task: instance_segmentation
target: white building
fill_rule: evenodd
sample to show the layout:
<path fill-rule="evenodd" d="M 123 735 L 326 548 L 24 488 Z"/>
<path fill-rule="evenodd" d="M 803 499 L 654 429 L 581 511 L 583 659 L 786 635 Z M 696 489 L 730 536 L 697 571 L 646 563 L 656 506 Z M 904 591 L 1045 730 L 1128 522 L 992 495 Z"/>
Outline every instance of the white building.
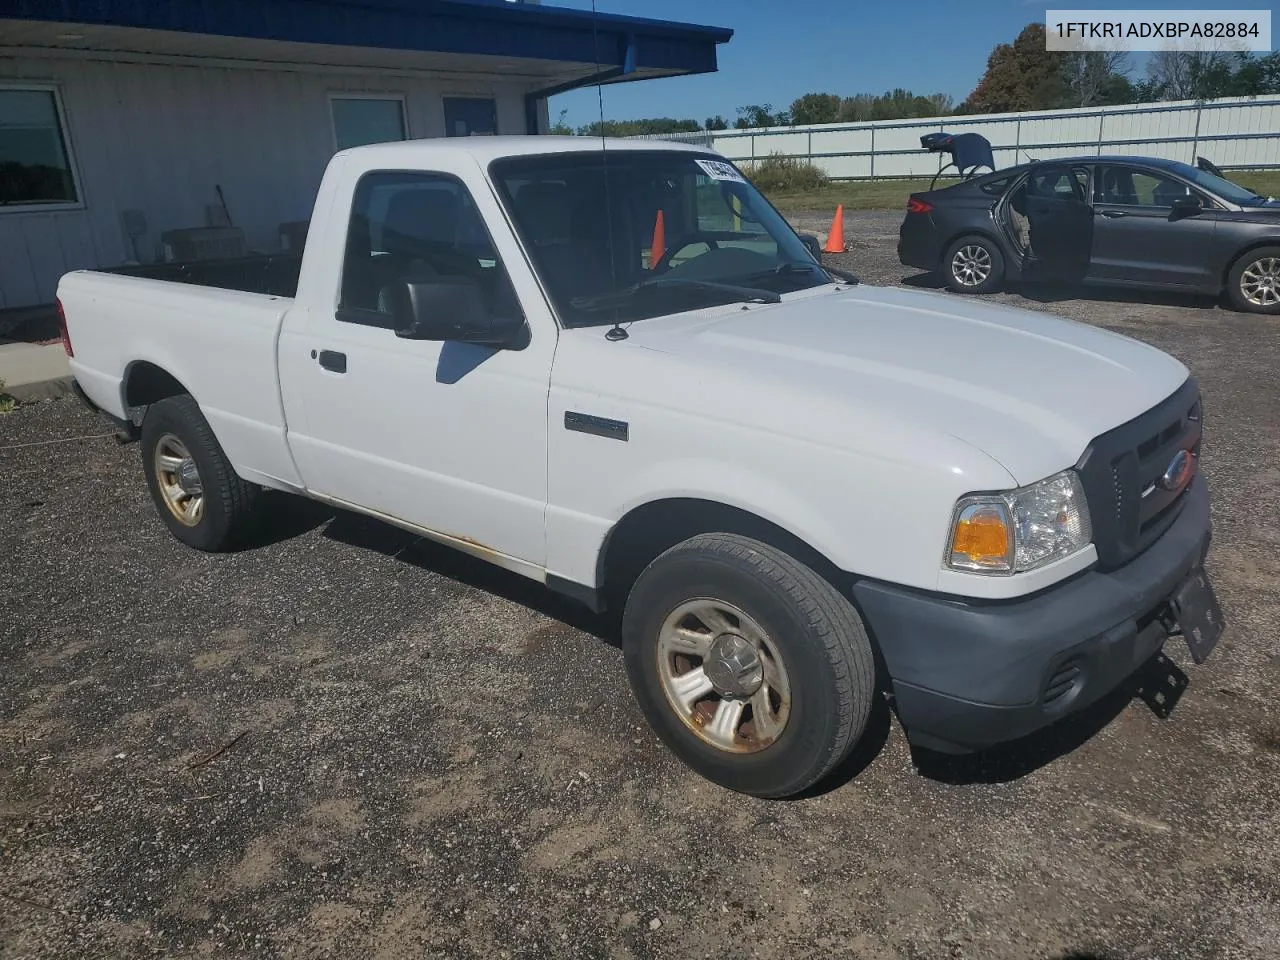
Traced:
<path fill-rule="evenodd" d="M 0 310 L 51 303 L 59 276 L 71 269 L 189 256 L 194 252 L 278 251 L 309 216 L 322 172 L 335 149 L 374 141 L 479 134 L 519 134 L 546 131 L 546 97 L 582 85 L 715 71 L 717 45 L 731 38 L 727 29 L 605 15 L 502 0 L 9 0 L 0 7 Z"/>

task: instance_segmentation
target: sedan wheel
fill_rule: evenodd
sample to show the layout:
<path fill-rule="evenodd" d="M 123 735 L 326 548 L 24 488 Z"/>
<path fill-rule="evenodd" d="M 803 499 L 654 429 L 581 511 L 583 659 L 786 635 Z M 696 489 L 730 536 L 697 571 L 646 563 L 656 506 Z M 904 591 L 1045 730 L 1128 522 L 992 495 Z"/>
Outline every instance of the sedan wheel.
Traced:
<path fill-rule="evenodd" d="M 955 292 L 984 294 L 994 292 L 1000 288 L 1004 281 L 1004 261 L 998 246 L 989 238 L 975 235 L 960 238 L 949 247 L 943 257 L 943 270 L 947 287 Z"/>
<path fill-rule="evenodd" d="M 975 244 L 967 244 L 956 251 L 951 262 L 952 275 L 963 287 L 977 287 L 987 280 L 991 273 L 992 266 L 990 254 L 985 247 Z"/>
<path fill-rule="evenodd" d="M 1268 246 L 1249 251 L 1238 259 L 1229 272 L 1227 280 L 1227 294 L 1233 306 L 1240 311 L 1273 315 L 1280 314 L 1280 247 Z"/>
<path fill-rule="evenodd" d="M 1262 309 L 1273 309 L 1280 305 L 1280 260 L 1275 257 L 1266 257 L 1252 262 L 1246 267 L 1241 276 L 1240 285 L 1241 293 L 1248 302 Z"/>

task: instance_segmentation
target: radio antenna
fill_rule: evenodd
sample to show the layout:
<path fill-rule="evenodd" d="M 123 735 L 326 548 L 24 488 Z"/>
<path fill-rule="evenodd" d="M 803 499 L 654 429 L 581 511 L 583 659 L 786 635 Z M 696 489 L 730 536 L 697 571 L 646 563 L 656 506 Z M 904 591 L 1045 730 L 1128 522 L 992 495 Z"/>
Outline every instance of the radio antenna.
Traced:
<path fill-rule="evenodd" d="M 609 251 L 610 271 L 610 281 L 613 288 L 617 289 L 618 281 L 612 213 L 611 190 L 607 156 L 607 141 L 603 102 L 602 85 L 599 81 L 600 61 L 596 0 L 592 0 L 593 52 L 597 77 L 596 83 L 605 195 L 606 226 L 608 231 L 607 246 Z M 614 307 L 614 325 L 604 334 L 609 341 L 619 341 L 627 339 L 629 335 L 620 324 L 618 316 L 619 306 Z"/>

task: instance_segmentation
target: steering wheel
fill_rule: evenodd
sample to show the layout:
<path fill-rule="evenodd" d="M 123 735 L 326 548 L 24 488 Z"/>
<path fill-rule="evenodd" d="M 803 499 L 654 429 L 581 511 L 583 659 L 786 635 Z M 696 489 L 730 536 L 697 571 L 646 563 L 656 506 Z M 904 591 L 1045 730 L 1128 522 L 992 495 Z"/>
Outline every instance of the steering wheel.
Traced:
<path fill-rule="evenodd" d="M 698 243 L 707 244 L 708 252 L 718 249 L 718 236 L 698 232 L 681 238 L 671 246 L 667 248 L 657 262 L 651 266 L 652 272 L 661 273 L 668 271 L 671 267 L 671 261 L 675 255 L 688 247 Z"/>

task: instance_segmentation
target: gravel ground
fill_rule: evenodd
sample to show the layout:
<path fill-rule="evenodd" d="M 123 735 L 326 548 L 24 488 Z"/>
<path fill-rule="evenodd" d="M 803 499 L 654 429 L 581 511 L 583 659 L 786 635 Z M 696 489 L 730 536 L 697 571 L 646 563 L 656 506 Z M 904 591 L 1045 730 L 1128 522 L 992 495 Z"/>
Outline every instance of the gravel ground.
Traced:
<path fill-rule="evenodd" d="M 68 400 L 34 404 L 0 420 L 0 957 L 755 957 L 964 958 L 968 960 L 1275 957 L 1280 938 L 1280 640 L 1280 385 L 1280 324 L 1181 299 L 994 297 L 1105 326 L 1171 350 L 1199 376 L 1206 396 L 1205 468 L 1213 490 L 1216 539 L 1209 564 L 1231 626 L 1208 664 L 1196 668 L 1176 642 L 1166 652 L 1191 682 L 1167 720 L 1125 691 L 1079 721 L 1013 747 L 959 762 L 911 752 L 894 720 L 879 716 L 865 744 L 827 790 L 801 801 L 769 803 L 728 793 L 696 778 L 659 746 L 630 699 L 612 626 L 511 577 L 372 522 L 277 499 L 270 546 L 212 558 L 178 546 L 152 513 L 136 451 L 105 438 L 103 424 Z M 896 212 L 848 216 L 851 252 L 835 259 L 873 283 L 922 282 L 895 262 Z M 829 213 L 795 219 L 825 237 Z"/>

